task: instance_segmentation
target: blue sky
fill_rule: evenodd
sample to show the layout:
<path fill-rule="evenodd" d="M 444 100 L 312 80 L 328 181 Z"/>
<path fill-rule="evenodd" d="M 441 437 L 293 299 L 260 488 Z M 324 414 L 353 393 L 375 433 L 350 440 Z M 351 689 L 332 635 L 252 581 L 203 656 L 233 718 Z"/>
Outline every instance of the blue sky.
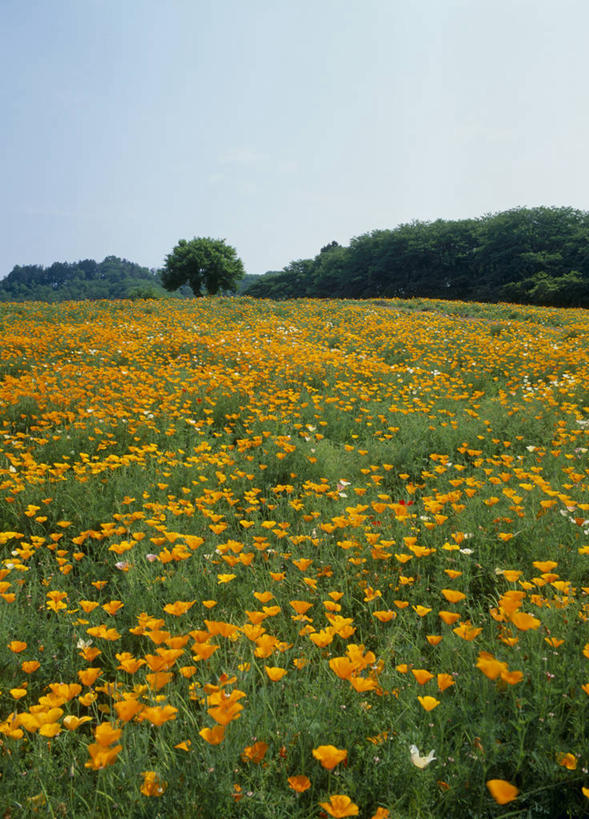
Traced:
<path fill-rule="evenodd" d="M 563 205 L 589 210 L 589 49 L 589 4 L 584 0 L 178 0 L 0 0 L 0 102 L 3 118 L 0 139 L 0 277 L 17 264 L 39 264 L 116 255 L 157 268 L 179 239 L 206 236 L 224 238 L 236 248 L 249 274 L 281 268 L 294 259 L 312 257 L 332 239 L 344 244 L 361 233 L 417 219 L 464 218 L 518 206 Z"/>

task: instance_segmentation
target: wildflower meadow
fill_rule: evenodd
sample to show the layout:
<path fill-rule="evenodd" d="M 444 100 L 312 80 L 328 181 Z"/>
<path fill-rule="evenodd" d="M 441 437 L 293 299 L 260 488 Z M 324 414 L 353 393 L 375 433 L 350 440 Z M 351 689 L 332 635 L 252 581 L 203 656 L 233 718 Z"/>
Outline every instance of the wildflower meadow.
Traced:
<path fill-rule="evenodd" d="M 587 311 L 419 300 L 271 302 L 236 297 L 186 300 L 1 304 L 0 309 L 0 816 L 304 818 L 313 817 L 576 817 L 589 814 L 589 321 Z"/>

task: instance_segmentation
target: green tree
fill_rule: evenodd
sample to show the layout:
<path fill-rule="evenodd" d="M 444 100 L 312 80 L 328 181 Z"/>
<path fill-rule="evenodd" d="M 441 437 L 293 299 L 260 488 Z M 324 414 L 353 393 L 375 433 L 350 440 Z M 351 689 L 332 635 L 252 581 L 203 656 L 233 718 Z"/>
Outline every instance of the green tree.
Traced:
<path fill-rule="evenodd" d="M 200 296 L 206 293 L 215 294 L 221 291 L 235 292 L 238 281 L 244 276 L 244 267 L 234 248 L 226 244 L 225 239 L 195 238 L 189 241 L 181 238 L 172 253 L 167 255 L 161 275 L 162 284 L 170 292 L 185 284 L 189 284 L 195 295 Z"/>

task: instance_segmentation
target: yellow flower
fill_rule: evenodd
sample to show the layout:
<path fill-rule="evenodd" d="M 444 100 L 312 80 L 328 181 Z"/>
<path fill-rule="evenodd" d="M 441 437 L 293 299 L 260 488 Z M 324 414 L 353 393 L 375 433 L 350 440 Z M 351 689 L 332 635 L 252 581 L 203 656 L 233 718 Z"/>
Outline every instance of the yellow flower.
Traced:
<path fill-rule="evenodd" d="M 423 708 L 427 711 L 430 711 L 437 707 L 441 702 L 435 698 L 431 696 L 418 696 L 418 699 Z"/>
<path fill-rule="evenodd" d="M 331 796 L 329 802 L 320 802 L 319 804 L 329 815 L 338 819 L 344 817 L 357 816 L 359 813 L 359 809 L 357 805 L 353 803 L 351 799 L 345 795 L 336 795 Z"/>
<path fill-rule="evenodd" d="M 77 729 L 81 725 L 87 722 L 91 722 L 91 717 L 86 716 L 79 718 L 73 715 L 69 715 L 63 718 L 63 724 L 68 730 L 72 731 Z"/>

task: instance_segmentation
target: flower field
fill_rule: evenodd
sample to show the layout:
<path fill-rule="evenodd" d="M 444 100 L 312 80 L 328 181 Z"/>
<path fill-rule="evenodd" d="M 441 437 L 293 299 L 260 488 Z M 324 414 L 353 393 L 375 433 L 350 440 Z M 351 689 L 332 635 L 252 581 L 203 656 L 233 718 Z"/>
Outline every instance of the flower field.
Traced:
<path fill-rule="evenodd" d="M 167 817 L 408 817 L 583 816 L 589 812 L 589 321 L 586 311 L 431 301 L 273 302 L 219 299 L 0 305 L 0 816 Z"/>

